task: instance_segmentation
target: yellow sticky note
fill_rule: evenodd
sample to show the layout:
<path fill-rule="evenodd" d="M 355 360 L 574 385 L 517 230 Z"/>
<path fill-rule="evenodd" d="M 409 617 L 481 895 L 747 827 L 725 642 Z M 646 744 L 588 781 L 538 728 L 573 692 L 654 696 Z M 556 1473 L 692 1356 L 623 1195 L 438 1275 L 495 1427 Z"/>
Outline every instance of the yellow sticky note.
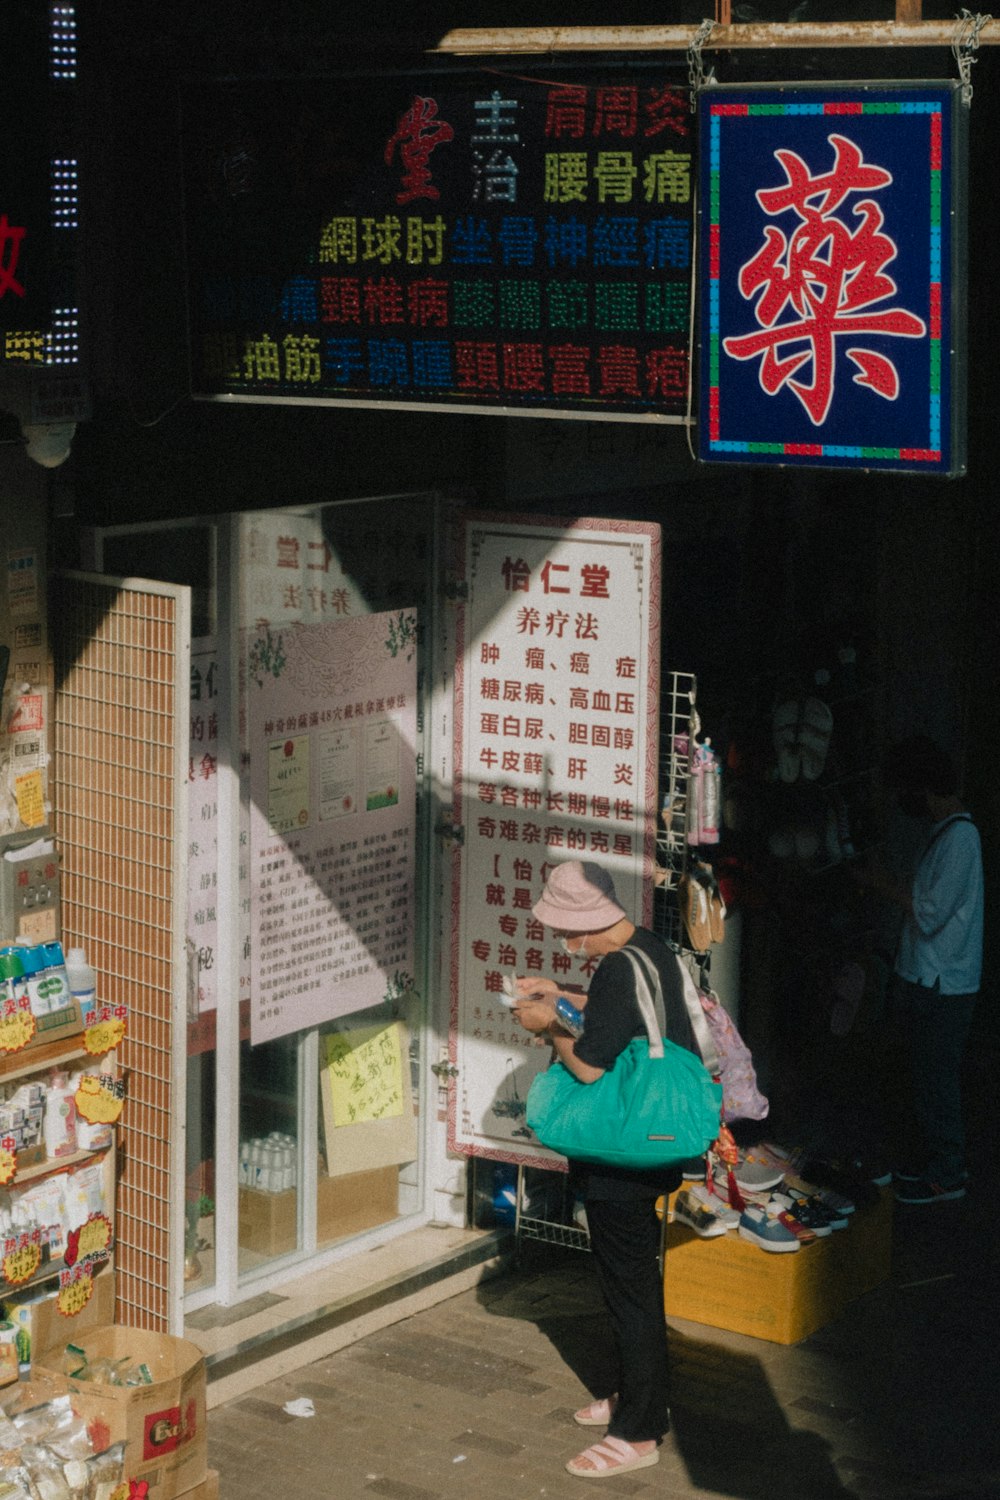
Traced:
<path fill-rule="evenodd" d="M 27 827 L 38 827 L 45 823 L 42 775 L 40 769 L 15 777 L 15 796 L 21 823 Z"/>
<path fill-rule="evenodd" d="M 330 1086 L 334 1123 L 337 1127 L 399 1116 L 403 1113 L 403 1060 L 398 1023 L 389 1023 L 331 1033 L 325 1037 L 325 1065 Z"/>

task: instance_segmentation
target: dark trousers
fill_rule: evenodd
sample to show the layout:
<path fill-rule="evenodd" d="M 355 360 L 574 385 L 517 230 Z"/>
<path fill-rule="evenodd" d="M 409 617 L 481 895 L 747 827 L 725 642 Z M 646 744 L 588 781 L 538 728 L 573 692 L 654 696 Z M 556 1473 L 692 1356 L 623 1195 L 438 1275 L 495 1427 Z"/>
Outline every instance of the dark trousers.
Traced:
<path fill-rule="evenodd" d="M 971 1025 L 977 995 L 943 995 L 895 976 L 892 996 L 893 1020 L 903 1049 L 909 1092 L 902 1105 L 900 1122 L 902 1157 L 912 1168 L 933 1181 L 947 1186 L 957 1182 L 965 1168 L 965 1140 L 961 1094 L 962 1060 Z"/>
<path fill-rule="evenodd" d="M 634 1200 L 616 1201 L 587 1199 L 586 1208 L 591 1247 L 612 1327 L 618 1364 L 618 1399 L 608 1433 L 630 1442 L 659 1440 L 668 1429 L 668 1353 L 662 1282 L 658 1266 L 661 1226 L 651 1197 Z"/>

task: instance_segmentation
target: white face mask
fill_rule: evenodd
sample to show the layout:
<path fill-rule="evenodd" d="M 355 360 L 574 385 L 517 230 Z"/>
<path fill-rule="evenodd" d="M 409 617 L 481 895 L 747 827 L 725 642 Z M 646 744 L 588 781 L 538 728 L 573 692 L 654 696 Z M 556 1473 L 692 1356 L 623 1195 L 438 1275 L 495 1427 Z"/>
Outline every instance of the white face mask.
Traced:
<path fill-rule="evenodd" d="M 571 956 L 585 955 L 586 934 L 582 936 L 579 948 L 575 949 L 570 948 L 569 943 L 571 941 L 564 936 L 559 939 L 561 945 L 564 951 Z"/>

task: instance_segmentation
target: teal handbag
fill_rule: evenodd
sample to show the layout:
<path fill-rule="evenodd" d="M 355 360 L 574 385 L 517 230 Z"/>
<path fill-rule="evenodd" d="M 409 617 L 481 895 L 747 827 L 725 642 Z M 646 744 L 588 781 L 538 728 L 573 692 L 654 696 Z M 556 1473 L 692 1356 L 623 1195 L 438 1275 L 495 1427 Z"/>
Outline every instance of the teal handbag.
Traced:
<path fill-rule="evenodd" d="M 582 1083 L 557 1060 L 533 1080 L 527 1095 L 526 1122 L 544 1146 L 573 1160 L 643 1171 L 671 1166 L 705 1153 L 719 1135 L 722 1092 L 697 1055 L 661 1036 L 646 976 L 634 953 L 623 949 L 636 972 L 636 993 L 648 1037 L 633 1039 L 611 1067 L 592 1083 Z"/>

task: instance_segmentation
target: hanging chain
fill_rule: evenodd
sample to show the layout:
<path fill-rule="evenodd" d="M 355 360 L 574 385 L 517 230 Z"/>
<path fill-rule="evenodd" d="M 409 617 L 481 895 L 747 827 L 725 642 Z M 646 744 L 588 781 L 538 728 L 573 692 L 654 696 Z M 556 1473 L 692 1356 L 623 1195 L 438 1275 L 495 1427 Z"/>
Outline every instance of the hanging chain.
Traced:
<path fill-rule="evenodd" d="M 980 44 L 979 40 L 982 29 L 993 18 L 988 14 L 979 14 L 973 15 L 964 7 L 952 43 L 952 51 L 955 58 L 962 86 L 961 91 L 962 103 L 968 107 L 971 103 L 973 92 L 971 77 L 972 64 L 978 60 L 974 55 Z"/>
<path fill-rule="evenodd" d="M 705 19 L 700 25 L 687 50 L 688 73 L 691 92 L 691 111 L 695 112 L 697 92 L 714 80 L 714 73 L 711 69 L 706 76 L 702 60 L 702 52 L 715 26 L 715 20 Z"/>

